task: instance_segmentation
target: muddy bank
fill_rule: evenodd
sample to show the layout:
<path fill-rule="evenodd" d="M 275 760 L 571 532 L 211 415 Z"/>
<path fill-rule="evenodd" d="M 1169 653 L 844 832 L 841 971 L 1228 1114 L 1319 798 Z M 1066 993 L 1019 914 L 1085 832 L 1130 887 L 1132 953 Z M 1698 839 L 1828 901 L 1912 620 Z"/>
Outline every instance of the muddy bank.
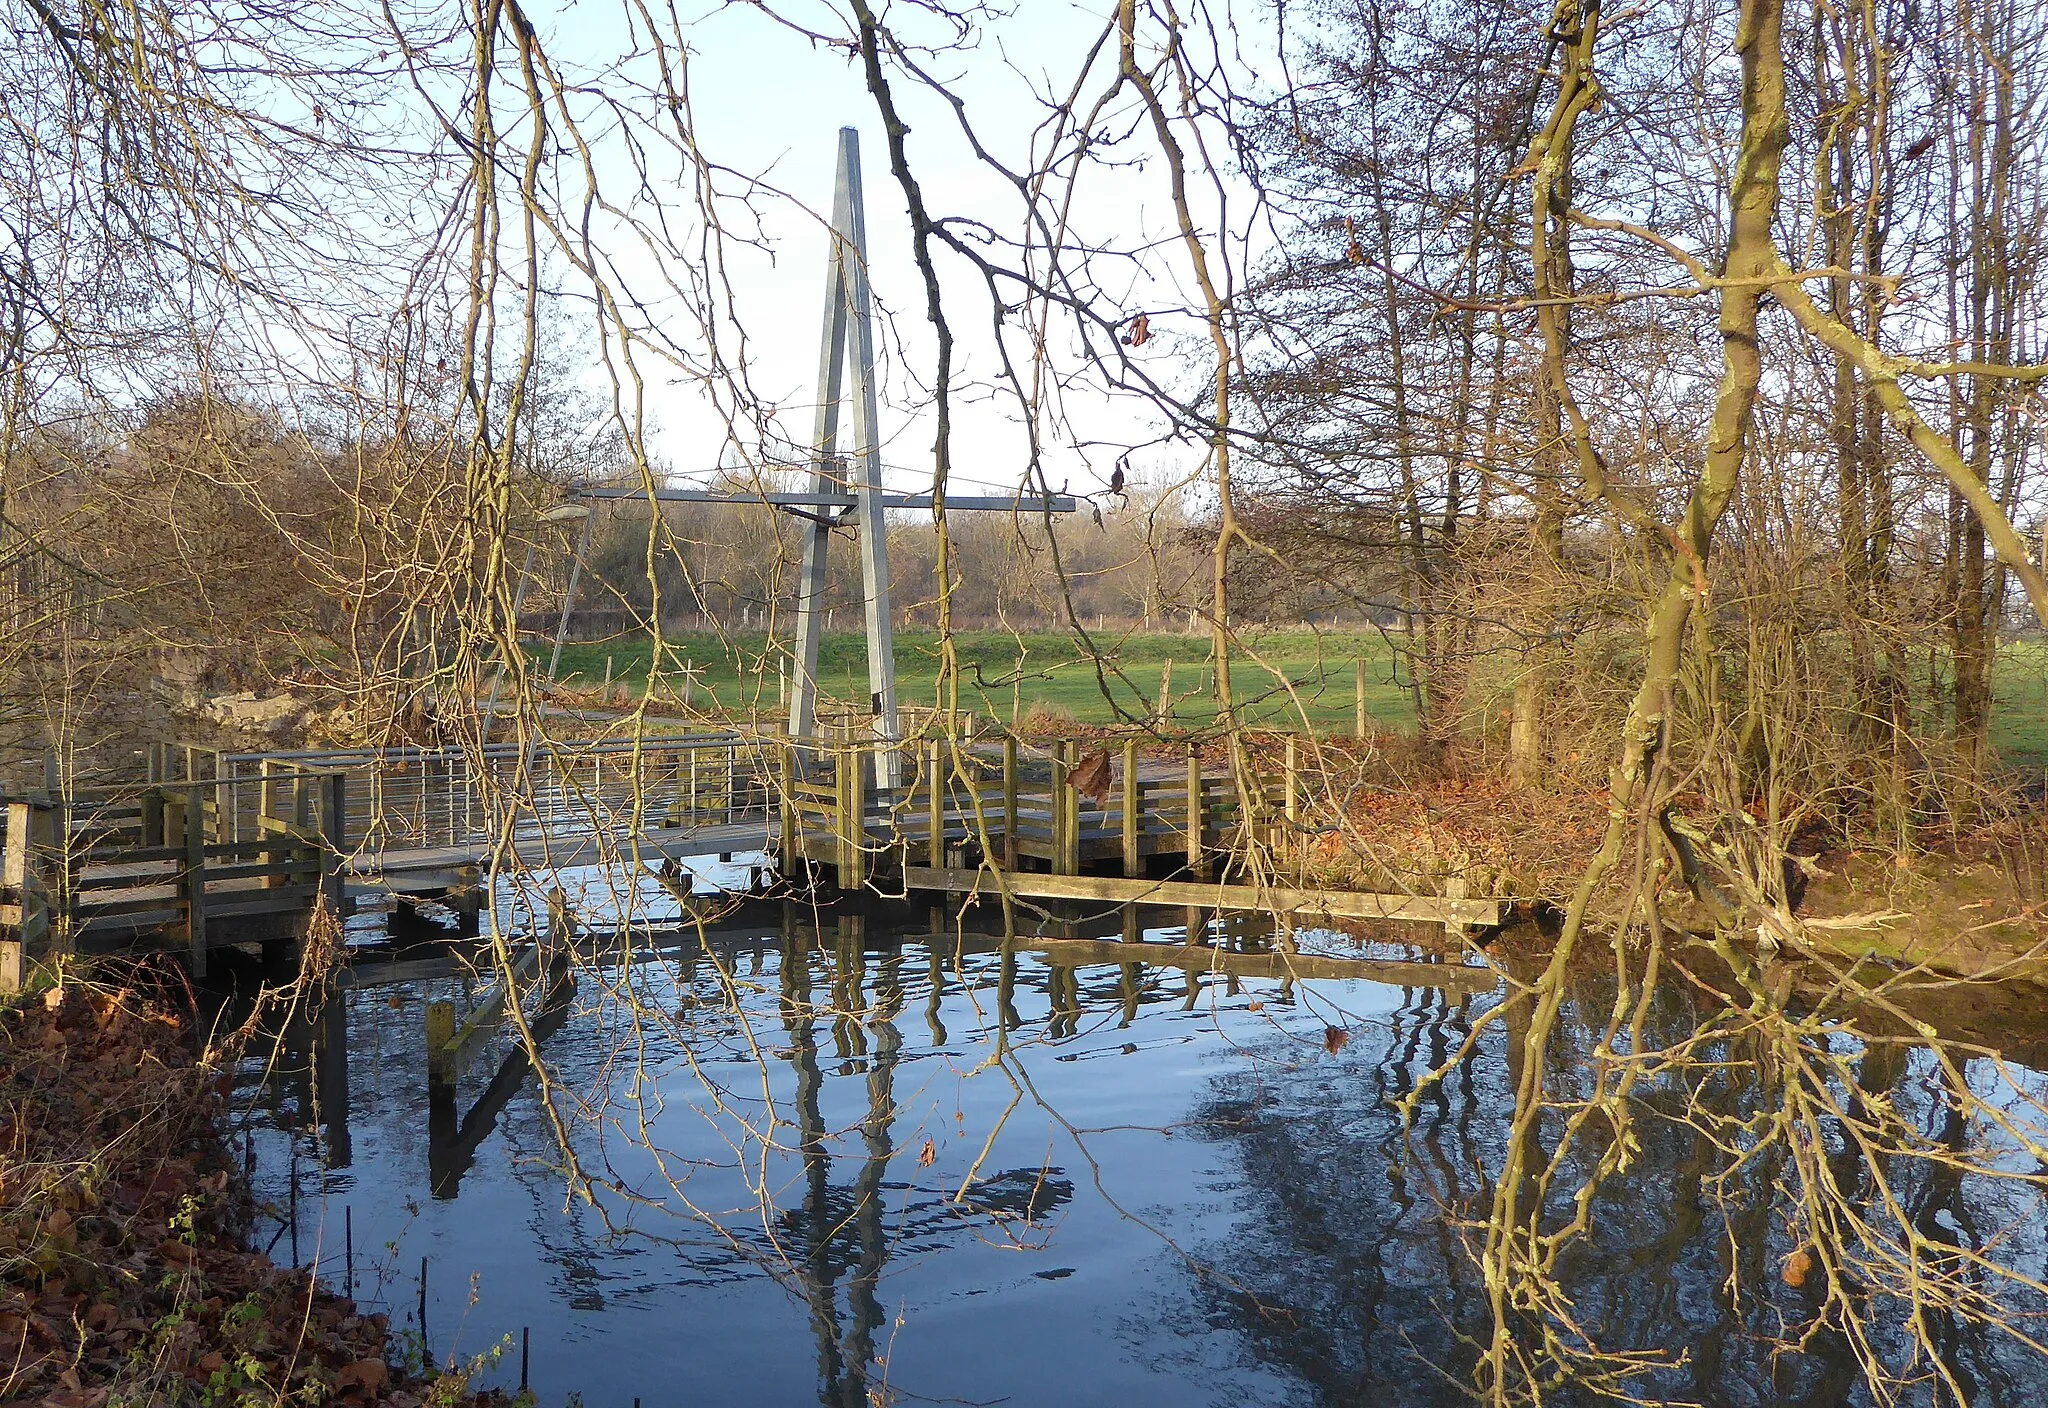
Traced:
<path fill-rule="evenodd" d="M 246 1245 L 250 1209 L 238 1162 L 221 1138 L 222 1056 L 198 1051 L 190 994 L 173 970 L 137 968 L 25 997 L 0 1014 L 0 1404 L 63 1408 L 226 1404 L 474 1405 L 498 1400 L 469 1394 L 462 1374 L 429 1376 L 390 1332 L 384 1315 L 364 1313 L 303 1270 L 279 1266 Z"/>

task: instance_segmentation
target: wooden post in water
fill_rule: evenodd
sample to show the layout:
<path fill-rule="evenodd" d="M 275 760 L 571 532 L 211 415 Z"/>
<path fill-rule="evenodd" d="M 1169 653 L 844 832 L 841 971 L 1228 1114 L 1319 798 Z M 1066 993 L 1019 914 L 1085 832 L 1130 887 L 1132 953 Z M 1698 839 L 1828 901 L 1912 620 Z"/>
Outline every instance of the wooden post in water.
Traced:
<path fill-rule="evenodd" d="M 1206 878 L 1204 830 L 1206 809 L 1204 800 L 1202 771 L 1198 753 L 1190 746 L 1186 762 L 1187 807 L 1186 812 L 1186 860 L 1188 871 L 1197 878 Z"/>
<path fill-rule="evenodd" d="M 1126 738 L 1122 747 L 1122 778 L 1121 797 L 1122 807 L 1121 830 L 1123 871 L 1126 876 L 1136 876 L 1142 874 L 1143 864 L 1140 845 L 1141 791 L 1138 780 L 1138 762 L 1137 743 L 1134 738 Z"/>
<path fill-rule="evenodd" d="M 450 1049 L 455 1030 L 455 1014 L 453 1004 L 446 1001 L 434 1001 L 427 1004 L 425 1015 L 428 1078 L 430 1086 L 452 1084 L 454 1077 L 454 1054 Z"/>

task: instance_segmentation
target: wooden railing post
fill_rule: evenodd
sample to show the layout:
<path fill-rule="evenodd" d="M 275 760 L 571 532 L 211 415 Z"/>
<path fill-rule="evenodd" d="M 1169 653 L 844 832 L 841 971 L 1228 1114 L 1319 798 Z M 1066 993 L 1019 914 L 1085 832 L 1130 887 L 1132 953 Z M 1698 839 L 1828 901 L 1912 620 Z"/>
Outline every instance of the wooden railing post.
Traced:
<path fill-rule="evenodd" d="M 193 976 L 204 978 L 207 972 L 206 835 L 202 790 L 199 783 L 189 781 L 182 795 L 182 833 L 183 855 L 180 870 L 180 889 L 187 916 L 187 939 Z"/>
<path fill-rule="evenodd" d="M 942 868 L 944 864 L 944 791 L 942 774 L 943 744 L 933 739 L 927 747 L 929 809 L 928 814 L 928 864 L 934 868 Z"/>
<path fill-rule="evenodd" d="M 1205 877 L 1206 865 L 1205 840 L 1204 834 L 1206 811 L 1201 764 L 1196 749 L 1189 747 L 1186 763 L 1187 805 L 1186 812 L 1186 862 L 1188 870 L 1198 878 Z"/>
<path fill-rule="evenodd" d="M 1078 745 L 1073 739 L 1061 742 L 1054 772 L 1053 801 L 1055 873 L 1074 875 L 1080 874 L 1079 795 L 1074 786 L 1072 776 L 1078 761 Z"/>
<path fill-rule="evenodd" d="M 319 852 L 322 901 L 337 924 L 342 921 L 346 896 L 344 858 L 348 850 L 346 837 L 347 819 L 346 774 L 338 769 L 322 778 L 321 783 L 325 796 L 322 811 L 322 845 Z"/>
<path fill-rule="evenodd" d="M 459 844 L 462 838 L 457 809 L 458 787 L 462 796 L 466 797 L 467 787 L 468 761 L 465 754 L 457 748 L 446 755 L 447 807 L 447 845 L 454 846 Z"/>
<path fill-rule="evenodd" d="M 1014 734 L 1006 734 L 1003 743 L 1002 770 L 1002 814 L 1003 826 L 1002 861 L 1005 869 L 1015 870 L 1018 863 L 1018 743 Z"/>
<path fill-rule="evenodd" d="M 1138 780 L 1138 762 L 1137 743 L 1134 738 L 1126 738 L 1122 747 L 1122 782 L 1121 795 L 1122 807 L 1121 830 L 1123 871 L 1126 876 L 1136 876 L 1142 873 L 1143 865 L 1140 842 L 1141 792 Z"/>
<path fill-rule="evenodd" d="M 859 888 L 865 882 L 865 822 L 868 749 L 851 743 L 837 756 L 836 765 L 842 779 L 842 825 L 844 852 L 840 882 L 842 889 Z"/>
<path fill-rule="evenodd" d="M 1289 736 L 1285 744 L 1283 781 L 1284 791 L 1282 812 L 1285 830 L 1286 852 L 1295 875 L 1298 880 L 1305 869 L 1305 851 L 1300 824 L 1299 773 L 1298 743 L 1295 737 Z"/>
<path fill-rule="evenodd" d="M 799 822 L 794 787 L 796 771 L 794 746 L 785 737 L 779 747 L 780 816 L 779 837 L 779 863 L 785 875 L 793 873 L 798 861 L 798 840 Z"/>
<path fill-rule="evenodd" d="M 153 775 L 152 784 L 141 796 L 140 843 L 145 849 L 167 845 L 167 807 L 165 795 L 158 784 L 161 780 Z"/>

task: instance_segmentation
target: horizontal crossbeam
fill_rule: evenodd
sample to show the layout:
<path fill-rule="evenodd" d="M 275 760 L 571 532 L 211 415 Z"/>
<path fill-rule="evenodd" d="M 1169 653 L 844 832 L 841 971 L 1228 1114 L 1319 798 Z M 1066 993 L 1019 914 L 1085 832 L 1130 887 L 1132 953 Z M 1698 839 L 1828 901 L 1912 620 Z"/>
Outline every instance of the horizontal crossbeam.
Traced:
<path fill-rule="evenodd" d="M 778 508 L 853 508 L 857 501 L 854 493 L 778 492 L 747 492 L 683 489 L 656 489 L 651 494 L 656 501 L 720 504 L 764 504 Z M 1077 499 L 1072 495 L 1031 493 L 1006 495 L 946 495 L 947 511 L 1013 511 L 1063 514 L 1077 512 Z M 936 497 L 930 493 L 911 494 L 884 492 L 881 496 L 883 509 L 931 509 Z M 636 488 L 591 488 L 578 491 L 573 498 L 612 500 L 648 500 L 649 491 Z"/>

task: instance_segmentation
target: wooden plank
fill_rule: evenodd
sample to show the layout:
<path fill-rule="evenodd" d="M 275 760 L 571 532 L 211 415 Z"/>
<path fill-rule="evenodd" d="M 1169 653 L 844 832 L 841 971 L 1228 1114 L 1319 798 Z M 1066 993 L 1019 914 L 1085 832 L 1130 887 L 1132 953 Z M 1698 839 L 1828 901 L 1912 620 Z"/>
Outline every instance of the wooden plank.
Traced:
<path fill-rule="evenodd" d="M 132 933 L 161 929 L 180 923 L 186 914 L 182 907 L 161 907 L 151 910 L 78 916 L 77 927 L 81 933 L 127 932 Z"/>
<path fill-rule="evenodd" d="M 211 864 L 206 871 L 206 882 L 210 888 L 241 881 L 299 877 L 317 878 L 321 872 L 319 858 L 311 853 L 302 853 L 298 856 L 268 861 L 256 861 L 240 864 Z"/>
<path fill-rule="evenodd" d="M 445 1054 L 451 1059 L 458 1058 L 466 1046 L 478 1037 L 494 1030 L 501 1024 L 508 1001 L 516 990 L 513 985 L 539 973 L 541 946 L 529 943 L 525 945 L 513 962 L 510 984 L 501 976 L 469 1016 L 445 1042 Z"/>
<path fill-rule="evenodd" d="M 1025 897 L 1204 907 L 1295 916 L 1305 914 L 1344 918 L 1405 920 L 1472 927 L 1496 927 L 1502 922 L 1505 904 L 1495 899 L 1460 899 L 1119 877 L 1055 875 L 1011 871 L 1003 877 L 1011 894 Z M 994 895 L 999 881 L 987 871 L 909 866 L 905 870 L 906 886 L 911 889 Z"/>
<path fill-rule="evenodd" d="M 247 892 L 253 896 L 261 897 L 227 902 L 217 900 L 210 902 L 208 912 L 210 923 L 275 914 L 300 914 L 310 909 L 319 891 L 317 886 L 296 887 Z"/>

